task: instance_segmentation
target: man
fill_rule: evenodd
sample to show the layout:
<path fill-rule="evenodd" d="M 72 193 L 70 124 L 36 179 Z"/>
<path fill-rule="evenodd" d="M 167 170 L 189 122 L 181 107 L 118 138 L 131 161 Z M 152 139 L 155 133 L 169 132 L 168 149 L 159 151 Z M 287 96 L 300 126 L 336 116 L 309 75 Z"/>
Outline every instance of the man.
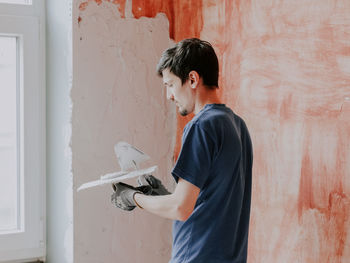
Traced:
<path fill-rule="evenodd" d="M 111 197 L 116 206 L 126 210 L 131 210 L 137 206 L 157 215 L 175 220 L 173 224 L 173 243 L 172 256 L 170 262 L 230 262 L 239 263 L 246 262 L 251 194 L 252 160 L 252 146 L 248 130 L 243 120 L 222 103 L 217 95 L 219 70 L 217 57 L 213 48 L 208 42 L 193 38 L 184 40 L 164 52 L 157 67 L 159 73 L 167 90 L 167 98 L 175 102 L 181 115 L 195 114 L 194 118 L 186 125 L 183 134 L 181 151 L 172 173 L 177 183 L 174 193 L 168 193 L 159 180 L 152 176 L 147 176 L 140 179 L 143 188 L 137 188 L 121 183 L 115 185 L 115 192 Z"/>

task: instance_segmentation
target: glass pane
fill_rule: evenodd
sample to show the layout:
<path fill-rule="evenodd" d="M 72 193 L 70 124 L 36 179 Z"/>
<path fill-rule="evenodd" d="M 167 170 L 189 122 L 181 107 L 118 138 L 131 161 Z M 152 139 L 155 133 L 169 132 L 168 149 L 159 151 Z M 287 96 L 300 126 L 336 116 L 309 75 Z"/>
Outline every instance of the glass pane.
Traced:
<path fill-rule="evenodd" d="M 17 41 L 16 37 L 12 37 L 0 36 L 0 232 L 8 231 L 17 229 L 18 223 L 18 182 L 18 159 L 17 122 Z"/>
<path fill-rule="evenodd" d="M 17 4 L 30 5 L 32 4 L 32 0 L 0 0 L 0 4 L 1 3 Z"/>

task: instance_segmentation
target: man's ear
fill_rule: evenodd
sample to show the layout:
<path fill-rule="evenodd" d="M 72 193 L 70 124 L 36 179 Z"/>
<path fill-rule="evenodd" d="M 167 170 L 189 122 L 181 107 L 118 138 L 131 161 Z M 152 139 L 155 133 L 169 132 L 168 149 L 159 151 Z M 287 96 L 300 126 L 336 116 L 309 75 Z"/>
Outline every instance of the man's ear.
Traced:
<path fill-rule="evenodd" d="M 189 74 L 189 79 L 191 87 L 191 88 L 195 89 L 193 88 L 196 88 L 199 83 L 199 79 L 200 79 L 199 75 L 196 71 L 192 70 L 194 71 L 190 71 Z"/>

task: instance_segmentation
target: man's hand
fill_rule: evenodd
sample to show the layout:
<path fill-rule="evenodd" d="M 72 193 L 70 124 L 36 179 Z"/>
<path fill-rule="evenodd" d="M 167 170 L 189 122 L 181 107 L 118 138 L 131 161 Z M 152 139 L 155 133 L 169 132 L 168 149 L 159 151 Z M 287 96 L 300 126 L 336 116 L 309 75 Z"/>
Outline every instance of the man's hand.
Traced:
<path fill-rule="evenodd" d="M 147 195 L 151 194 L 152 190 L 151 186 L 147 185 L 136 187 L 136 188 L 130 185 L 123 183 L 119 183 L 113 184 L 114 193 L 111 196 L 111 201 L 113 205 L 124 210 L 129 211 L 133 210 L 136 206 L 136 203 L 134 199 L 134 195 L 137 193 L 143 194 L 147 194 Z"/>
<path fill-rule="evenodd" d="M 141 175 L 138 179 L 138 183 L 140 187 L 143 186 L 151 186 L 152 188 L 151 196 L 152 195 L 167 195 L 171 194 L 165 187 L 160 180 L 152 175 Z"/>

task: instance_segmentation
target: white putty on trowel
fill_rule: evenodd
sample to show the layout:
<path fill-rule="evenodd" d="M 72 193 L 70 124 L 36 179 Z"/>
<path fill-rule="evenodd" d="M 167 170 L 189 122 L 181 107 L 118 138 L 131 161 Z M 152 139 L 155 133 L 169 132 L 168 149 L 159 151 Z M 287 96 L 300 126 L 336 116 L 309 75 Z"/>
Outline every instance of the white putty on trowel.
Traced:
<path fill-rule="evenodd" d="M 154 166 L 147 168 L 143 169 L 139 169 L 139 164 L 151 158 L 144 153 L 133 146 L 125 142 L 118 142 L 114 148 L 121 171 L 113 173 L 109 173 L 105 175 L 101 176 L 99 180 L 91 181 L 83 184 L 76 190 L 78 191 L 89 188 L 101 185 L 119 182 L 120 181 L 140 176 L 154 173 L 158 166 Z"/>

